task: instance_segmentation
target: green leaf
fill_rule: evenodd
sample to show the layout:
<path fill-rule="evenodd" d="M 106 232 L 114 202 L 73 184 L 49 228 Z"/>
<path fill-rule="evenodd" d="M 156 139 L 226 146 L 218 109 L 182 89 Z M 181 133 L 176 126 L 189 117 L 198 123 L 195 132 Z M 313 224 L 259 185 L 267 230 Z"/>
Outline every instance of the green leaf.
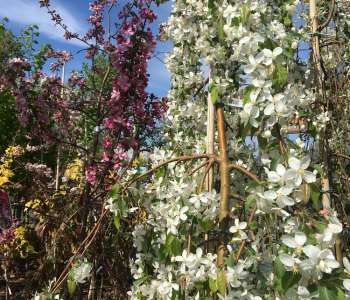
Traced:
<path fill-rule="evenodd" d="M 340 287 L 335 284 L 329 284 L 329 285 L 327 284 L 326 286 L 328 289 L 333 291 L 336 296 L 336 299 L 339 300 L 345 300 L 346 298 L 345 294 L 344 293 L 341 289 Z M 340 285 L 343 286 L 343 284 Z"/>
<path fill-rule="evenodd" d="M 267 38 L 265 42 L 265 47 L 270 50 L 273 51 L 277 46 L 278 48 L 278 44 L 276 42 L 269 38 Z"/>
<path fill-rule="evenodd" d="M 160 168 L 157 170 L 156 175 L 155 177 L 157 181 L 161 178 L 164 178 L 164 175 L 165 171 L 163 167 L 161 168 Z"/>
<path fill-rule="evenodd" d="M 76 285 L 74 281 L 70 280 L 68 280 L 68 288 L 69 292 L 71 295 L 74 294 L 76 287 Z"/>
<path fill-rule="evenodd" d="M 212 89 L 215 85 L 215 82 L 212 82 L 210 85 L 209 83 L 208 90 L 210 93 Z"/>
<path fill-rule="evenodd" d="M 72 268 L 69 272 L 67 279 L 73 281 L 74 281 L 74 275 L 75 277 L 74 268 Z"/>
<path fill-rule="evenodd" d="M 172 254 L 176 256 L 177 256 L 181 255 L 183 250 L 182 248 L 182 244 L 179 240 L 179 239 L 175 237 L 172 239 L 171 246 Z"/>
<path fill-rule="evenodd" d="M 249 91 L 244 97 L 243 106 L 243 108 L 246 104 L 251 102 L 250 95 L 252 91 Z"/>
<path fill-rule="evenodd" d="M 311 196 L 311 189 L 309 184 L 305 182 L 303 182 L 302 187 L 302 199 L 303 205 L 306 205 L 308 202 Z"/>
<path fill-rule="evenodd" d="M 310 166 L 318 171 L 318 172 L 322 177 L 323 175 L 323 169 L 320 165 L 316 164 L 310 163 Z"/>
<path fill-rule="evenodd" d="M 259 128 L 256 127 L 252 127 L 250 132 L 251 140 L 253 140 L 254 135 L 258 130 L 259 132 Z"/>
<path fill-rule="evenodd" d="M 174 238 L 175 238 L 173 234 L 171 232 L 167 235 L 166 239 L 165 244 L 166 249 L 170 256 L 172 254 L 171 245 Z"/>
<path fill-rule="evenodd" d="M 254 85 L 250 85 L 246 87 L 243 89 L 243 97 L 245 97 L 247 93 L 255 89 L 255 86 Z"/>
<path fill-rule="evenodd" d="M 244 141 L 249 131 L 252 126 L 249 121 L 248 122 L 244 128 L 242 132 L 242 136 L 241 134 L 242 141 Z"/>
<path fill-rule="evenodd" d="M 122 216 L 125 214 L 127 206 L 126 202 L 123 200 L 119 200 L 117 203 L 117 205 L 120 211 Z"/>
<path fill-rule="evenodd" d="M 209 278 L 209 285 L 210 289 L 214 294 L 218 289 L 218 288 L 214 279 L 213 278 Z"/>
<path fill-rule="evenodd" d="M 282 52 L 282 56 L 283 55 L 291 59 L 294 59 L 294 50 L 290 45 L 286 50 Z"/>
<path fill-rule="evenodd" d="M 246 189 L 245 191 L 248 193 L 252 192 L 257 186 L 260 186 L 259 182 L 253 181 L 252 181 Z"/>
<path fill-rule="evenodd" d="M 315 206 L 316 210 L 318 210 L 318 201 L 320 194 L 319 189 L 316 183 L 314 182 L 312 183 L 309 184 L 309 185 L 311 189 L 311 198 Z"/>
<path fill-rule="evenodd" d="M 117 229 L 118 231 L 120 227 L 120 222 L 118 217 L 116 216 L 114 216 L 114 223 Z"/>
<path fill-rule="evenodd" d="M 279 86 L 285 83 L 287 78 L 287 73 L 286 69 L 281 65 L 283 64 L 277 63 L 275 67 L 274 73 L 273 75 L 273 79 L 274 85 Z"/>
<path fill-rule="evenodd" d="M 237 28 L 238 28 L 241 22 L 240 19 L 242 18 L 238 17 L 234 17 L 232 20 L 233 25 Z"/>
<path fill-rule="evenodd" d="M 267 146 L 265 150 L 267 151 L 271 151 L 276 149 L 279 148 L 279 140 L 277 139 L 275 139 L 271 141 Z"/>
<path fill-rule="evenodd" d="M 240 9 L 240 14 L 242 23 L 246 24 L 247 23 L 249 19 L 250 13 L 251 12 L 249 6 L 247 4 L 243 4 Z"/>
<path fill-rule="evenodd" d="M 245 209 L 248 210 L 251 205 L 252 205 L 254 201 L 254 197 L 251 195 L 250 194 L 247 198 L 246 202 L 245 203 Z"/>
<path fill-rule="evenodd" d="M 209 220 L 205 222 L 204 222 L 201 220 L 199 220 L 200 225 L 205 233 L 206 232 L 209 230 L 210 230 L 211 226 L 211 220 Z"/>
<path fill-rule="evenodd" d="M 274 261 L 275 274 L 278 278 L 282 278 L 285 272 L 283 263 L 281 261 L 279 257 L 280 256 L 277 256 Z"/>
<path fill-rule="evenodd" d="M 312 221 L 313 223 L 320 232 L 323 233 L 326 228 L 327 228 L 326 225 L 320 223 L 314 219 L 312 219 Z"/>
<path fill-rule="evenodd" d="M 276 171 L 276 169 L 277 165 L 282 163 L 283 157 L 280 155 L 279 155 L 275 157 L 271 160 L 270 167 L 270 168 L 272 171 Z"/>
<path fill-rule="evenodd" d="M 167 255 L 168 254 L 166 249 L 165 245 L 161 244 L 159 248 L 158 254 L 161 262 L 162 261 L 164 260 L 164 259 Z"/>
<path fill-rule="evenodd" d="M 307 288 L 310 294 L 314 293 L 314 292 L 318 291 L 318 286 L 315 284 L 310 284 L 312 285 L 308 285 Z"/>
<path fill-rule="evenodd" d="M 276 278 L 273 289 L 278 292 L 282 292 L 283 290 L 281 280 L 279 277 L 277 280 Z"/>
<path fill-rule="evenodd" d="M 290 271 L 288 271 L 282 276 L 281 281 L 282 287 L 285 291 L 286 290 L 292 287 L 299 282 L 299 281 L 302 277 L 302 275 L 298 273 L 296 273 L 296 274 Z"/>
<path fill-rule="evenodd" d="M 211 9 L 215 8 L 216 7 L 214 3 L 216 1 L 212 0 L 209 0 L 208 3 L 208 8 Z"/>
<path fill-rule="evenodd" d="M 225 294 L 227 287 L 227 278 L 225 273 L 224 270 L 221 270 L 217 275 L 217 286 L 219 291 L 221 295 L 225 295 Z"/>
<path fill-rule="evenodd" d="M 249 257 L 253 256 L 257 253 L 256 252 L 253 248 L 249 247 L 247 247 L 246 250 Z"/>
<path fill-rule="evenodd" d="M 197 290 L 199 290 L 203 287 L 203 283 L 199 281 L 195 281 L 197 282 L 194 282 L 194 284 Z"/>
<path fill-rule="evenodd" d="M 115 184 L 109 191 L 109 196 L 114 199 L 118 198 L 119 196 L 120 186 L 119 184 Z"/>
<path fill-rule="evenodd" d="M 260 227 L 259 223 L 256 221 L 252 221 L 249 225 L 249 226 L 252 230 L 256 229 Z"/>
<path fill-rule="evenodd" d="M 211 101 L 213 105 L 217 102 L 218 96 L 218 88 L 215 86 L 213 86 L 210 93 L 211 93 Z"/>
<path fill-rule="evenodd" d="M 135 281 L 134 280 L 134 284 L 137 285 L 141 283 L 148 278 L 146 277 L 148 276 L 144 276 L 139 278 Z"/>
<path fill-rule="evenodd" d="M 223 29 L 226 24 L 225 20 L 221 19 L 218 24 L 218 29 L 217 27 L 219 39 L 222 41 L 225 41 L 226 39 L 226 35 L 224 31 L 224 29 Z"/>
<path fill-rule="evenodd" d="M 289 146 L 296 150 L 301 150 L 301 147 L 294 142 L 288 139 L 287 140 L 287 144 L 288 142 Z"/>
<path fill-rule="evenodd" d="M 337 300 L 337 298 L 334 292 L 326 288 L 327 287 L 322 287 L 319 291 L 319 299 L 322 300 Z"/>
<path fill-rule="evenodd" d="M 283 16 L 284 22 L 286 25 L 290 25 L 292 22 L 291 16 L 287 13 L 289 12 L 285 12 Z"/>

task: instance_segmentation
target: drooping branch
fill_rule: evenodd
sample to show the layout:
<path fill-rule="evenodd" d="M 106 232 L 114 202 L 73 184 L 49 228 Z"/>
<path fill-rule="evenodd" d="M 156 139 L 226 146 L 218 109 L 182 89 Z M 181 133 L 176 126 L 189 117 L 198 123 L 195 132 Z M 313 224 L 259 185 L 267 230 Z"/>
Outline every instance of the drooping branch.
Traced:
<path fill-rule="evenodd" d="M 246 201 L 246 197 L 244 197 L 235 193 L 230 192 L 230 198 L 232 198 L 242 201 Z"/>
<path fill-rule="evenodd" d="M 322 31 L 330 22 L 332 18 L 334 12 L 335 4 L 335 0 L 332 0 L 331 2 L 331 6 L 328 16 L 326 20 L 323 24 L 318 26 L 317 29 L 318 32 Z"/>
<path fill-rule="evenodd" d="M 189 155 L 178 157 L 173 158 L 161 163 L 155 167 L 142 174 L 131 181 L 124 187 L 121 193 L 123 194 L 126 190 L 129 187 L 135 182 L 146 176 L 151 174 L 156 171 L 160 168 L 173 162 L 181 162 L 188 161 L 194 159 L 198 159 L 205 158 L 209 159 L 213 158 L 215 163 L 219 163 L 221 162 L 221 158 L 216 155 L 212 154 L 199 154 L 197 155 L 189 156 Z"/>

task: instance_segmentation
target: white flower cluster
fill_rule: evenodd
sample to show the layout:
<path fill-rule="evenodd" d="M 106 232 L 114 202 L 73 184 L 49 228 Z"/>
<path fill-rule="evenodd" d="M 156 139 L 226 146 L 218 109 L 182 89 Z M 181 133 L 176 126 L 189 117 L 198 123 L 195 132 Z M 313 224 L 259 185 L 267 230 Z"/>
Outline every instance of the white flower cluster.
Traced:
<path fill-rule="evenodd" d="M 280 6 L 271 1 L 235 1 L 234 5 L 228 1 L 176 1 L 165 33 L 174 43 L 174 49 L 166 58 L 166 65 L 172 73 L 172 87 L 168 95 L 170 99 L 165 137 L 168 144 L 164 149 L 155 149 L 151 158 L 153 167 L 182 155 L 195 155 L 205 153 L 206 143 L 206 115 L 208 94 L 201 89 L 206 74 L 201 67 L 203 63 L 210 66 L 211 80 L 208 93 L 217 97 L 216 101 L 226 104 L 228 99 L 243 96 L 243 109 L 225 107 L 226 148 L 230 163 L 257 175 L 265 181 L 257 183 L 238 170 L 230 170 L 230 191 L 232 195 L 226 217 L 229 224 L 226 232 L 219 231 L 219 218 L 222 197 L 216 184 L 220 181 L 220 172 L 214 167 L 214 189 L 210 192 L 197 188 L 201 184 L 203 171 L 191 172 L 205 162 L 201 160 L 172 162 L 156 171 L 145 185 L 132 191 L 141 195 L 141 204 L 147 213 L 147 220 L 142 224 L 137 224 L 133 232 L 134 245 L 138 252 L 135 260 L 131 260 L 131 271 L 135 281 L 130 295 L 132 299 L 144 298 L 149 299 L 202 299 L 211 292 L 218 293 L 219 299 L 298 299 L 319 298 L 321 293 L 331 293 L 326 281 L 340 265 L 332 251 L 336 238 L 343 226 L 334 210 L 329 207 L 317 211 L 320 193 L 319 182 L 318 147 L 305 147 L 305 140 L 299 138 L 294 142 L 287 136 L 290 126 L 294 124 L 317 134 L 326 127 L 332 116 L 330 112 L 318 113 L 314 108 L 317 97 L 313 90 L 313 68 L 309 62 L 302 62 L 295 54 L 300 44 L 311 40 L 310 27 L 295 29 L 300 1 L 288 1 Z M 217 266 L 217 246 L 208 246 L 204 236 L 216 242 L 224 237 L 228 242 L 224 265 Z M 245 135 L 258 131 L 258 146 L 245 143 Z M 344 280 L 342 295 L 349 296 L 350 281 Z M 213 153 L 220 154 L 216 142 Z M 246 245 L 242 253 L 239 249 L 241 243 Z M 246 203 L 239 202 L 246 197 Z M 244 86 L 242 93 L 237 90 Z M 215 141 L 219 138 L 216 131 Z"/>

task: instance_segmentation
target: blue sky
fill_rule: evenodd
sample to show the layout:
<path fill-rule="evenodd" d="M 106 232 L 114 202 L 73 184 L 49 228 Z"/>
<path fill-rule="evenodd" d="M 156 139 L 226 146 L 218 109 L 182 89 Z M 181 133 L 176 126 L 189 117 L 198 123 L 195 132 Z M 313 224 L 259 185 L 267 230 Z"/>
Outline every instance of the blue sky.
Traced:
<path fill-rule="evenodd" d="M 25 29 L 30 25 L 38 24 L 40 34 L 39 39 L 39 44 L 50 43 L 55 50 L 60 49 L 60 50 L 75 53 L 80 50 L 85 48 L 83 44 L 77 40 L 66 41 L 63 37 L 64 30 L 57 26 L 55 27 L 50 15 L 45 8 L 40 8 L 39 4 L 39 0 L 0 0 L 0 19 L 7 17 L 10 23 L 5 24 L 6 28 L 13 30 L 15 34 L 21 34 L 20 29 Z M 51 0 L 51 9 L 56 11 L 62 17 L 63 21 L 72 32 L 76 32 L 83 36 L 90 27 L 86 20 L 91 14 L 88 4 L 94 0 Z M 170 87 L 170 75 L 162 62 L 156 58 L 152 58 L 149 63 L 149 72 L 151 75 L 148 90 L 158 96 L 166 96 L 167 92 Z M 158 7 L 155 4 L 152 8 L 158 16 L 156 23 L 151 25 L 154 34 L 158 34 L 158 23 L 166 22 L 171 11 L 172 7 L 172 0 Z M 86 52 L 83 51 L 67 64 L 67 69 L 66 78 L 70 70 L 81 69 L 82 63 L 87 62 L 83 57 Z M 172 46 L 170 42 L 162 44 L 158 41 L 156 51 L 161 52 L 169 52 Z M 120 6 L 113 9 L 111 13 L 112 22 L 117 20 L 117 14 L 120 8 L 126 1 L 120 1 Z M 43 69 L 49 74 L 49 64 Z M 158 56 L 162 61 L 165 54 L 159 54 Z"/>

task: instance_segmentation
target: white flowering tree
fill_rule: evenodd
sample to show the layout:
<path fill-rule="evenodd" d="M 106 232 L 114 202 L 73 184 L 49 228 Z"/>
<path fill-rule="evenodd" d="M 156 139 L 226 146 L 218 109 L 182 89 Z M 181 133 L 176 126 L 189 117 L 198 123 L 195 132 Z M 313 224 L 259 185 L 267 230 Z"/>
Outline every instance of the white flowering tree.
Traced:
<path fill-rule="evenodd" d="M 349 225 L 346 213 L 349 209 L 349 142 L 348 133 L 349 111 L 348 90 L 350 13 L 347 0 L 325 2 L 311 0 L 309 4 L 298 0 L 278 1 L 177 0 L 168 22 L 163 27 L 162 38 L 173 40 L 174 48 L 165 61 L 172 74 L 172 85 L 169 95 L 171 100 L 165 137 L 169 145 L 162 150 L 155 149 L 152 159 L 152 169 L 131 181 L 121 189 L 123 196 L 128 192 L 140 195 L 139 210 L 144 212 L 144 222 L 136 225 L 133 236 L 137 254 L 131 262 L 131 271 L 135 281 L 129 295 L 134 299 L 350 299 L 350 265 L 347 256 Z M 205 118 L 211 101 L 215 107 L 215 127 L 214 154 L 207 151 L 206 131 L 211 125 Z M 211 170 L 214 175 L 213 182 L 203 186 Z M 255 142 L 246 142 L 247 134 L 258 137 Z M 204 64 L 210 71 L 210 79 L 206 80 Z M 296 127 L 297 137 L 290 136 L 291 127 Z M 109 208 L 117 201 L 118 195 L 111 198 Z M 120 217 L 120 211 L 113 209 L 116 218 Z M 147 177 L 149 181 L 141 184 L 140 180 Z"/>

